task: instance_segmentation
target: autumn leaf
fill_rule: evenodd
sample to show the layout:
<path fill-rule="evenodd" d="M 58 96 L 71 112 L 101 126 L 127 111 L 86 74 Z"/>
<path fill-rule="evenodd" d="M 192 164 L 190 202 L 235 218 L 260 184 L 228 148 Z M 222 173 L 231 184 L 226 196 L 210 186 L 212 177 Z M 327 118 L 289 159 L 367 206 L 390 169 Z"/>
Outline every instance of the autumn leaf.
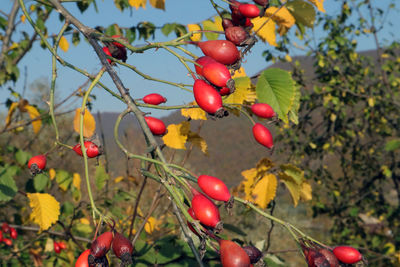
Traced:
<path fill-rule="evenodd" d="M 202 22 L 204 31 L 205 30 L 212 31 L 224 31 L 223 27 L 222 26 L 222 20 L 219 16 L 215 16 L 214 19 L 214 21 L 210 20 L 206 20 Z M 219 34 L 210 32 L 204 32 L 205 35 L 208 40 L 214 40 L 218 39 Z"/>
<path fill-rule="evenodd" d="M 67 40 L 64 36 L 62 36 L 59 42 L 59 47 L 65 52 L 67 52 L 69 48 L 69 44 Z"/>
<path fill-rule="evenodd" d="M 187 142 L 190 142 L 196 146 L 200 148 L 200 149 L 204 154 L 208 155 L 208 147 L 206 142 L 201 136 L 196 133 L 192 132 L 189 132 Z"/>
<path fill-rule="evenodd" d="M 26 193 L 29 200 L 29 205 L 32 209 L 32 213 L 30 215 L 30 220 L 39 225 L 40 229 L 39 232 L 49 229 L 51 225 L 57 221 L 60 214 L 60 205 L 58 201 L 54 197 L 49 194 L 45 193 Z"/>
<path fill-rule="evenodd" d="M 325 0 L 308 0 L 316 6 L 318 10 L 325 13 L 326 12 L 323 5 L 324 1 Z"/>
<path fill-rule="evenodd" d="M 159 226 L 161 223 L 161 221 L 156 219 L 155 218 L 151 216 L 147 221 L 145 225 L 145 231 L 149 234 L 154 233 L 152 232 L 160 230 Z"/>
<path fill-rule="evenodd" d="M 124 178 L 123 176 L 119 176 L 115 178 L 114 179 L 114 183 L 117 183 L 121 182 Z"/>
<path fill-rule="evenodd" d="M 96 128 L 96 123 L 94 118 L 87 108 L 86 108 L 84 113 L 83 120 L 83 136 L 87 138 L 91 137 L 94 133 Z M 74 122 L 74 128 L 75 132 L 80 133 L 80 125 L 81 109 L 77 108 L 75 113 Z"/>
<path fill-rule="evenodd" d="M 275 198 L 277 186 L 277 179 L 275 175 L 273 174 L 268 174 L 261 178 L 257 183 L 252 191 L 252 195 L 254 199 L 254 203 L 258 205 L 260 208 L 265 209 L 270 202 L 271 201 Z"/>
<path fill-rule="evenodd" d="M 189 108 L 185 109 L 181 109 L 181 115 L 185 117 L 189 118 L 193 120 L 207 120 L 206 113 L 205 111 L 200 108 Z M 191 103 L 188 104 L 190 105 L 197 105 L 196 101 Z"/>
<path fill-rule="evenodd" d="M 201 27 L 197 24 L 189 24 L 187 25 L 189 33 L 190 31 L 194 31 L 201 30 Z M 202 38 L 202 34 L 200 33 L 196 33 L 194 34 L 189 38 L 193 41 L 200 41 Z"/>
<path fill-rule="evenodd" d="M 312 200 L 312 189 L 311 185 L 307 182 L 303 182 L 301 186 L 300 197 L 301 200 L 306 201 Z"/>
<path fill-rule="evenodd" d="M 139 9 L 141 7 L 145 9 L 147 0 L 129 0 L 129 2 L 130 6 L 135 7 L 137 9 Z"/>
<path fill-rule="evenodd" d="M 265 11 L 265 16 L 267 17 L 271 17 L 272 15 L 272 20 L 274 20 L 278 25 L 282 25 L 288 28 L 291 28 L 295 23 L 295 19 L 293 16 L 286 7 L 283 7 L 278 10 L 278 7 L 272 6 Z"/>
<path fill-rule="evenodd" d="M 26 16 L 25 15 L 21 15 L 20 18 L 21 22 L 24 23 L 25 23 L 26 19 Z"/>
<path fill-rule="evenodd" d="M 291 164 L 282 164 L 280 167 L 286 175 L 290 176 L 293 180 L 293 181 L 299 185 L 301 185 L 304 181 L 304 171 L 297 167 Z"/>
<path fill-rule="evenodd" d="M 162 137 L 163 140 L 165 145 L 172 148 L 177 149 L 186 149 L 185 146 L 186 140 L 187 140 L 190 129 L 190 123 L 186 121 L 183 122 L 179 124 L 172 124 L 168 125 L 167 130 L 167 134 Z"/>
<path fill-rule="evenodd" d="M 52 167 L 49 171 L 49 175 L 51 181 L 52 180 L 56 177 L 56 172 Z"/>
<path fill-rule="evenodd" d="M 266 17 L 258 17 L 251 20 L 253 24 L 252 32 L 253 32 L 257 31 L 257 35 L 265 42 L 265 41 L 269 43 L 269 44 L 273 46 L 277 46 L 276 39 L 276 23 L 272 20 L 271 19 L 263 26 L 262 25 L 266 22 L 268 18 Z M 260 30 L 261 25 L 262 27 Z"/>
<path fill-rule="evenodd" d="M 232 74 L 232 79 L 243 77 L 247 77 L 247 75 L 243 67 L 241 66 L 237 71 L 236 69 L 233 76 Z"/>
<path fill-rule="evenodd" d="M 246 178 L 241 183 L 242 187 L 243 185 L 243 190 L 245 194 L 245 199 L 247 200 L 251 200 L 252 198 L 251 194 L 252 188 L 257 176 L 257 169 L 255 168 L 251 168 L 253 169 L 246 170 L 241 172 L 241 175 Z"/>
<path fill-rule="evenodd" d="M 8 126 L 11 122 L 11 118 L 14 112 L 18 106 L 18 102 L 14 102 L 10 104 L 9 110 L 5 121 L 5 125 Z"/>
<path fill-rule="evenodd" d="M 247 77 L 241 77 L 234 79 L 235 81 L 235 85 L 236 89 L 234 93 L 230 94 L 227 98 L 223 100 L 224 103 L 231 104 L 235 104 L 242 105 L 245 101 L 251 103 L 255 101 L 256 99 L 256 95 L 255 91 L 252 87 L 251 83 L 250 78 L 246 76 Z"/>
<path fill-rule="evenodd" d="M 257 172 L 259 175 L 263 175 L 263 174 L 274 166 L 273 162 L 268 158 L 262 158 L 257 164 L 256 166 Z"/>
<path fill-rule="evenodd" d="M 40 113 L 38 111 L 35 107 L 30 105 L 27 105 L 23 108 L 25 108 L 29 115 L 32 120 L 37 118 L 40 117 Z M 42 124 L 42 121 L 39 119 L 32 122 L 32 124 L 34 133 L 37 134 L 41 128 Z"/>
<path fill-rule="evenodd" d="M 78 173 L 74 173 L 73 175 L 73 179 L 72 183 L 74 187 L 78 189 L 80 192 L 81 188 L 81 178 L 79 174 Z"/>
<path fill-rule="evenodd" d="M 165 0 L 149 0 L 150 3 L 152 7 L 159 9 L 165 10 Z"/>
<path fill-rule="evenodd" d="M 293 201 L 294 207 L 296 207 L 300 198 L 300 196 L 301 186 L 299 185 L 295 182 L 288 176 L 284 174 L 280 174 L 279 177 L 281 181 L 285 184 L 289 191 L 291 195 Z"/>

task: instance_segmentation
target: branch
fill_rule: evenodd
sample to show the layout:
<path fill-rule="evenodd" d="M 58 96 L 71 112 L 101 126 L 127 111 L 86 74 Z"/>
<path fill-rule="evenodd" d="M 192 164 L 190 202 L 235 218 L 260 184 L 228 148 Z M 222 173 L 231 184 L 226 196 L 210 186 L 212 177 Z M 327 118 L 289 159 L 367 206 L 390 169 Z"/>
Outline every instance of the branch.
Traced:
<path fill-rule="evenodd" d="M 6 29 L 5 35 L 2 41 L 3 43 L 2 49 L 0 55 L 0 67 L 1 65 L 2 67 L 5 56 L 7 50 L 8 50 L 11 37 L 15 27 L 14 22 L 15 24 L 15 19 L 19 9 L 19 5 L 18 0 L 14 0 L 14 4 L 8 17 L 7 31 Z"/>

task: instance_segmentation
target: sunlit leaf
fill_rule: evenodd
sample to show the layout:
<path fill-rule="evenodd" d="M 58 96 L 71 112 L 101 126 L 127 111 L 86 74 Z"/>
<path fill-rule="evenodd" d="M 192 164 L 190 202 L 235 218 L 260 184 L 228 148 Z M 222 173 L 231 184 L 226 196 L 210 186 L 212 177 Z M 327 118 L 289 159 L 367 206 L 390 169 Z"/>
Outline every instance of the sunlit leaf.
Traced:
<path fill-rule="evenodd" d="M 83 136 L 87 138 L 91 137 L 94 133 L 96 128 L 96 123 L 94 118 L 87 108 L 86 108 L 84 112 L 83 121 Z M 80 125 L 81 109 L 77 108 L 75 113 L 74 122 L 74 128 L 75 132 L 80 133 Z"/>
<path fill-rule="evenodd" d="M 270 202 L 271 201 L 275 198 L 277 186 L 277 179 L 275 175 L 273 174 L 266 174 L 262 179 L 257 182 L 252 191 L 252 195 L 254 199 L 254 203 L 261 207 L 259 208 L 265 209 Z"/>
<path fill-rule="evenodd" d="M 324 1 L 325 0 L 308 0 L 316 6 L 318 10 L 325 13 L 326 12 L 323 5 Z"/>
<path fill-rule="evenodd" d="M 131 5 L 131 6 L 136 8 L 137 9 L 141 8 L 139 7 L 145 8 L 146 6 L 146 4 L 147 0 L 129 0 L 129 5 Z"/>
<path fill-rule="evenodd" d="M 307 201 L 312 200 L 312 189 L 311 185 L 307 182 L 303 182 L 301 186 L 300 197 L 301 200 L 303 201 Z"/>
<path fill-rule="evenodd" d="M 123 176 L 119 176 L 115 178 L 114 179 L 114 183 L 117 183 L 121 182 L 124 178 Z"/>
<path fill-rule="evenodd" d="M 243 77 L 235 78 L 235 85 L 236 89 L 234 93 L 230 94 L 227 98 L 223 100 L 224 103 L 231 104 L 237 104 L 242 105 L 245 101 L 251 103 L 255 101 L 256 99 L 256 95 L 255 91 L 252 87 L 250 78 L 246 76 L 247 77 Z"/>
<path fill-rule="evenodd" d="M 291 164 L 284 164 L 280 166 L 280 167 L 286 175 L 292 177 L 293 181 L 300 185 L 304 182 L 304 171 L 303 171 L 299 168 Z"/>
<path fill-rule="evenodd" d="M 302 0 L 295 0 L 288 2 L 286 5 L 287 8 L 295 18 L 296 21 L 308 27 L 313 27 L 314 25 L 316 13 L 314 7 L 309 3 Z"/>
<path fill-rule="evenodd" d="M 300 198 L 301 186 L 290 176 L 284 173 L 279 173 L 279 177 L 281 181 L 285 184 L 289 191 L 291 195 L 293 202 L 294 206 L 296 207 Z"/>
<path fill-rule="evenodd" d="M 152 7 L 159 9 L 165 10 L 165 0 L 149 0 L 150 3 Z"/>
<path fill-rule="evenodd" d="M 172 124 L 168 125 L 167 130 L 167 134 L 162 137 L 163 140 L 165 145 L 172 148 L 177 149 L 186 149 L 185 146 L 186 140 L 187 140 L 190 129 L 190 123 L 186 121 L 183 122 L 179 124 Z"/>
<path fill-rule="evenodd" d="M 243 77 L 246 77 L 247 75 L 243 67 L 241 66 L 237 71 L 236 69 L 233 76 L 232 74 L 232 79 Z"/>
<path fill-rule="evenodd" d="M 49 171 L 49 175 L 51 181 L 52 180 L 56 177 L 56 172 L 52 167 Z"/>
<path fill-rule="evenodd" d="M 262 158 L 257 164 L 256 166 L 257 172 L 259 175 L 263 175 L 266 171 L 270 170 L 274 165 L 272 161 L 268 158 Z"/>
<path fill-rule="evenodd" d="M 26 19 L 26 16 L 25 15 L 21 15 L 20 18 L 21 22 L 24 23 L 25 23 Z"/>
<path fill-rule="evenodd" d="M 59 47 L 65 52 L 67 52 L 69 48 L 69 44 L 67 40 L 64 36 L 62 36 L 59 42 Z"/>
<path fill-rule="evenodd" d="M 5 125 L 8 126 L 11 122 L 11 118 L 14 112 L 18 106 L 18 102 L 14 102 L 10 104 L 9 110 L 5 121 Z"/>
<path fill-rule="evenodd" d="M 207 155 L 208 153 L 208 147 L 206 142 L 201 136 L 196 133 L 192 132 L 189 132 L 187 142 L 190 142 L 196 146 L 199 147 L 202 152 Z"/>
<path fill-rule="evenodd" d="M 188 32 L 193 31 L 201 30 L 201 27 L 197 24 L 189 24 L 187 25 L 188 29 Z M 194 34 L 189 38 L 193 41 L 200 41 L 202 38 L 202 34 L 200 33 L 196 33 Z"/>
<path fill-rule="evenodd" d="M 282 25 L 288 28 L 291 28 L 295 23 L 295 19 L 291 14 L 286 7 L 281 7 L 278 12 L 278 7 L 272 6 L 265 11 L 265 16 L 268 17 L 272 17 L 272 21 L 273 19 L 278 25 Z"/>
<path fill-rule="evenodd" d="M 189 118 L 193 120 L 207 120 L 206 113 L 205 111 L 200 108 L 190 108 L 186 109 L 181 109 L 181 115 L 185 117 Z M 197 105 L 197 103 L 195 102 L 193 102 L 188 105 Z"/>
<path fill-rule="evenodd" d="M 245 199 L 247 200 L 251 200 L 252 198 L 251 193 L 253 185 L 254 185 L 255 179 L 257 176 L 257 169 L 255 168 L 251 168 L 253 169 L 246 170 L 241 172 L 241 175 L 246 178 L 240 183 L 243 185 L 243 189 L 245 194 Z"/>
<path fill-rule="evenodd" d="M 151 216 L 147 221 L 145 225 L 145 231 L 149 234 L 154 233 L 152 232 L 156 231 L 160 230 L 159 226 L 161 222 L 161 221 Z"/>
<path fill-rule="evenodd" d="M 38 111 L 35 107 L 30 105 L 26 105 L 25 108 L 27 111 L 29 115 L 32 120 L 37 118 L 40 117 L 40 113 Z M 39 119 L 38 119 L 32 122 L 32 124 L 34 133 L 37 134 L 40 130 L 42 125 L 42 121 Z"/>
<path fill-rule="evenodd" d="M 214 22 L 213 20 L 207 20 L 203 21 L 203 29 L 209 31 L 224 31 L 224 29 L 222 27 L 222 21 L 220 17 L 219 16 L 215 16 L 214 18 Z M 204 34 L 208 40 L 214 40 L 218 39 L 219 35 L 218 33 L 206 32 Z"/>
<path fill-rule="evenodd" d="M 53 224 L 57 221 L 60 214 L 60 205 L 58 201 L 54 197 L 49 194 L 45 193 L 27 193 L 27 197 L 29 198 L 29 205 L 32 209 L 32 213 L 30 215 L 30 220 L 39 225 L 40 229 L 39 231 L 47 230 Z"/>
<path fill-rule="evenodd" d="M 269 44 L 273 46 L 277 46 L 276 39 L 276 23 L 272 20 L 270 19 L 264 26 L 263 24 L 267 21 L 268 17 L 258 17 L 251 20 L 253 24 L 252 32 L 253 32 L 257 31 L 257 35 L 265 42 L 265 41 L 269 43 Z M 259 28 L 262 27 L 261 29 Z"/>
<path fill-rule="evenodd" d="M 67 191 L 69 188 L 72 182 L 72 178 L 70 174 L 67 171 L 63 170 L 58 170 L 56 173 L 56 182 L 57 182 L 60 189 L 64 191 Z"/>
<path fill-rule="evenodd" d="M 78 189 L 80 192 L 81 188 L 81 178 L 79 174 L 78 173 L 74 173 L 73 175 L 73 179 L 72 183 L 74 187 Z"/>

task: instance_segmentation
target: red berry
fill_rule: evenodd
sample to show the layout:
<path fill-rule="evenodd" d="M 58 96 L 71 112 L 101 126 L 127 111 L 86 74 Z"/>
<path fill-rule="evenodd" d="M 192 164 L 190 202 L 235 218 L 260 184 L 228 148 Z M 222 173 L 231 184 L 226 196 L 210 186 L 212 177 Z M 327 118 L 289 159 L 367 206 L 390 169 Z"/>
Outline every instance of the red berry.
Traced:
<path fill-rule="evenodd" d="M 251 106 L 251 108 L 252 112 L 256 115 L 262 118 L 271 118 L 275 116 L 276 115 L 274 110 L 273 110 L 271 106 L 265 103 L 256 103 Z"/>
<path fill-rule="evenodd" d="M 256 123 L 253 127 L 253 135 L 257 142 L 264 146 L 265 146 L 268 148 L 272 148 L 273 146 L 273 140 L 272 135 L 268 129 L 263 125 L 259 123 Z"/>
<path fill-rule="evenodd" d="M 88 257 L 90 254 L 90 249 L 88 249 L 81 253 L 81 254 L 78 258 L 75 264 L 75 267 L 89 267 L 88 258 Z"/>
<path fill-rule="evenodd" d="M 337 259 L 342 262 L 348 264 L 353 264 L 362 260 L 362 254 L 356 249 L 352 247 L 348 246 L 338 246 L 333 249 L 333 252 Z"/>
<path fill-rule="evenodd" d="M 254 18 L 259 16 L 260 15 L 260 11 L 259 9 L 256 5 L 252 4 L 240 4 L 239 6 L 239 10 L 241 14 L 248 18 Z"/>
<path fill-rule="evenodd" d="M 223 267 L 250 267 L 251 263 L 250 264 L 250 259 L 245 250 L 239 246 L 239 245 L 232 241 L 228 240 L 221 240 L 219 241 L 220 247 L 220 256 L 221 262 Z"/>
<path fill-rule="evenodd" d="M 127 265 L 132 263 L 132 258 L 133 248 L 132 244 L 128 238 L 117 232 L 115 232 L 114 235 L 114 240 L 112 246 L 114 254 L 121 260 L 124 265 L 123 266 Z"/>
<path fill-rule="evenodd" d="M 318 252 L 322 254 L 329 263 L 331 265 L 328 267 L 339 267 L 339 263 L 336 257 L 330 250 L 323 248 L 319 249 Z"/>
<path fill-rule="evenodd" d="M 203 70 L 204 66 L 210 63 L 215 62 L 217 62 L 214 59 L 208 56 L 203 56 L 201 57 L 197 58 L 195 62 L 202 66 L 195 65 L 195 69 L 196 73 L 202 76 L 203 76 Z"/>
<path fill-rule="evenodd" d="M 111 246 L 111 244 L 113 240 L 113 236 L 112 232 L 105 232 L 96 238 L 96 240 L 91 244 L 90 251 L 90 255 L 94 257 L 95 258 L 102 258 L 109 250 Z"/>
<path fill-rule="evenodd" d="M 32 157 L 28 162 L 28 167 L 30 170 L 32 175 L 35 175 L 39 173 L 45 168 L 47 160 L 45 155 L 39 155 Z"/>
<path fill-rule="evenodd" d="M 164 103 L 168 100 L 166 98 L 161 95 L 156 93 L 151 93 L 153 94 L 149 94 L 144 97 L 143 98 L 143 102 L 147 103 L 145 104 L 158 105 L 162 103 Z"/>
<path fill-rule="evenodd" d="M 245 31 L 243 27 L 239 26 L 232 26 L 234 27 L 230 27 L 225 30 L 225 35 L 226 39 L 230 41 L 236 45 L 239 46 L 249 37 L 249 34 Z"/>
<path fill-rule="evenodd" d="M 223 87 L 219 90 L 219 94 L 222 96 L 225 96 L 231 94 L 233 91 L 227 87 Z"/>
<path fill-rule="evenodd" d="M 225 65 L 218 62 L 214 62 L 212 63 L 206 64 L 203 68 L 203 76 L 211 83 L 219 87 L 223 87 L 227 86 L 229 88 L 233 88 L 234 86 L 234 82 L 227 67 Z"/>
<path fill-rule="evenodd" d="M 53 244 L 54 248 L 54 252 L 58 254 L 59 253 L 61 252 L 61 247 L 58 245 L 60 244 L 54 241 Z"/>
<path fill-rule="evenodd" d="M 222 19 L 222 26 L 224 30 L 229 29 L 227 28 L 232 27 L 234 26 L 231 20 L 229 19 L 226 18 Z"/>
<path fill-rule="evenodd" d="M 7 238 L 3 238 L 2 241 L 4 243 L 8 246 L 12 246 L 12 240 Z"/>
<path fill-rule="evenodd" d="M 192 207 L 196 218 L 203 224 L 207 226 L 215 228 L 219 226 L 220 224 L 220 215 L 219 211 L 217 207 L 212 201 L 202 194 L 198 192 L 197 192 L 192 199 L 191 204 Z"/>
<path fill-rule="evenodd" d="M 240 58 L 240 54 L 235 44 L 227 40 L 208 40 L 210 41 L 198 42 L 197 44 L 205 55 L 210 57 L 219 62 L 226 65 L 234 64 Z"/>
<path fill-rule="evenodd" d="M 247 247 L 243 247 L 243 248 L 248 256 L 249 256 L 251 264 L 252 263 L 257 263 L 261 258 L 263 256 L 261 251 L 257 248 L 253 246 L 245 246 Z"/>
<path fill-rule="evenodd" d="M 151 131 L 154 135 L 164 135 L 166 132 L 166 127 L 163 121 L 157 118 L 146 116 L 145 118 L 146 122 L 149 127 Z"/>
<path fill-rule="evenodd" d="M 217 90 L 212 86 L 207 83 L 203 80 L 197 79 L 194 84 L 193 89 L 194 97 L 197 103 L 202 109 L 208 113 L 213 114 L 219 117 L 223 117 L 224 111 L 222 104 L 222 100 L 221 96 Z"/>
<path fill-rule="evenodd" d="M 67 244 L 65 242 L 61 241 L 58 243 L 61 249 L 63 250 L 67 248 Z"/>
<path fill-rule="evenodd" d="M 198 178 L 197 182 L 199 186 L 206 195 L 215 200 L 223 201 L 228 202 L 231 197 L 229 190 L 223 181 L 215 177 L 207 175 L 200 175 Z"/>
<path fill-rule="evenodd" d="M 9 233 L 10 232 L 10 228 L 8 224 L 9 223 L 3 222 L 2 226 L 1 227 L 3 232 L 5 233 Z"/>
<path fill-rule="evenodd" d="M 236 11 L 236 9 L 237 11 L 240 5 L 242 3 L 236 0 L 231 0 L 230 3 L 229 7 L 232 12 Z"/>
<path fill-rule="evenodd" d="M 100 151 L 97 145 L 94 143 L 90 141 L 84 141 L 84 145 L 86 150 L 86 153 L 89 158 L 93 158 L 98 156 L 99 154 L 100 156 Z M 73 149 L 78 155 L 83 156 L 83 155 L 80 143 L 77 143 L 73 148 Z"/>
<path fill-rule="evenodd" d="M 11 227 L 10 228 L 10 236 L 12 239 L 16 239 L 18 235 L 18 234 L 15 228 Z"/>
<path fill-rule="evenodd" d="M 3 231 L 0 230 L 0 242 L 2 242 L 3 238 Z"/>
<path fill-rule="evenodd" d="M 254 26 L 250 19 L 248 18 L 246 18 L 244 25 L 246 28 L 249 27 L 253 27 Z"/>
<path fill-rule="evenodd" d="M 112 57 L 112 55 L 108 47 L 104 47 L 102 48 L 104 53 L 109 56 Z M 112 60 L 107 58 L 108 63 L 110 63 L 111 65 L 112 61 Z"/>

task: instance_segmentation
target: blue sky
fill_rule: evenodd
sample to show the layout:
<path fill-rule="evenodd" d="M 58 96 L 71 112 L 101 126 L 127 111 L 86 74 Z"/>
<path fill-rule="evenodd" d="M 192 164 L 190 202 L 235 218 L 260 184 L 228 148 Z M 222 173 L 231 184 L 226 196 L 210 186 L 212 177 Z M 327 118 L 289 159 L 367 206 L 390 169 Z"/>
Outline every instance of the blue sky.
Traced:
<path fill-rule="evenodd" d="M 183 1 L 173 0 L 166 0 L 166 11 L 155 9 L 148 4 L 146 9 L 119 11 L 110 0 L 97 1 L 99 10 L 97 14 L 92 6 L 85 13 L 81 14 L 72 2 L 63 5 L 85 24 L 92 27 L 99 25 L 106 26 L 116 23 L 123 27 L 135 26 L 139 22 L 148 20 L 158 26 L 170 22 L 177 22 L 183 24 L 198 23 L 216 14 L 209 1 L 187 0 Z M 157 78 L 185 83 L 193 82 L 187 75 L 187 70 L 179 63 L 177 59 L 163 50 L 149 50 L 142 54 L 128 55 L 128 62 L 143 72 Z M 122 67 L 116 67 L 117 72 L 135 99 L 140 98 L 149 93 L 157 92 L 168 98 L 168 105 L 184 104 L 194 100 L 192 94 L 177 88 L 160 83 L 145 80 L 133 72 Z M 9 86 L 22 93 L 24 81 L 24 66 L 27 66 L 27 85 L 40 78 L 50 82 L 51 70 L 51 56 L 49 52 L 43 49 L 36 43 L 31 52 L 20 62 L 21 77 L 15 85 L 10 83 L 0 88 L 1 99 L 7 99 L 9 92 L 5 89 Z M 70 49 L 66 52 L 60 51 L 60 56 L 66 60 L 94 74 L 100 69 L 101 65 L 93 50 L 86 42 L 82 41 L 77 47 L 70 44 Z M 59 66 L 58 73 L 57 88 L 60 98 L 69 94 L 85 82 L 85 77 L 67 68 Z M 252 75 L 265 68 L 267 64 L 261 55 L 264 50 L 269 49 L 268 45 L 259 41 L 247 57 L 243 65 L 248 75 Z M 108 111 L 121 112 L 126 106 L 99 88 L 95 88 L 94 93 L 98 97 L 94 104 L 94 112 L 101 111 Z M 400 24 L 396 16 L 400 12 L 392 12 L 388 19 L 395 24 L 385 29 L 381 36 L 389 40 L 400 39 L 390 35 Z M 56 34 L 62 26 L 58 19 L 58 14 L 54 13 L 50 20 L 49 34 Z M 373 38 L 359 38 L 359 50 L 374 49 Z M 335 14 L 338 10 L 337 0 L 326 0 L 324 5 L 328 14 Z M 154 41 L 166 41 L 175 37 L 173 33 L 167 38 L 158 30 Z M 3 3 L 0 9 L 5 12 L 9 11 L 13 1 L 9 0 L 2 0 L 7 1 L 7 5 Z M 25 31 L 32 32 L 31 26 L 27 23 L 18 27 L 18 32 Z M 116 90 L 106 73 L 102 80 L 107 85 Z M 389 0 L 371 1 L 383 7 L 388 6 Z M 192 46 L 186 47 L 197 55 L 202 56 L 201 50 Z M 168 114 L 168 111 L 152 111 L 153 115 L 160 117 Z M 323 35 L 322 30 L 316 29 L 314 34 L 317 38 Z M 79 102 L 69 104 L 68 108 L 81 106 Z M 143 40 L 135 40 L 134 45 L 145 44 Z M 303 52 L 296 50 L 292 56 Z M 0 111 L 4 111 L 6 106 L 2 105 Z M 72 40 L 67 36 L 68 41 Z M 31 2 L 27 2 L 28 7 Z"/>

